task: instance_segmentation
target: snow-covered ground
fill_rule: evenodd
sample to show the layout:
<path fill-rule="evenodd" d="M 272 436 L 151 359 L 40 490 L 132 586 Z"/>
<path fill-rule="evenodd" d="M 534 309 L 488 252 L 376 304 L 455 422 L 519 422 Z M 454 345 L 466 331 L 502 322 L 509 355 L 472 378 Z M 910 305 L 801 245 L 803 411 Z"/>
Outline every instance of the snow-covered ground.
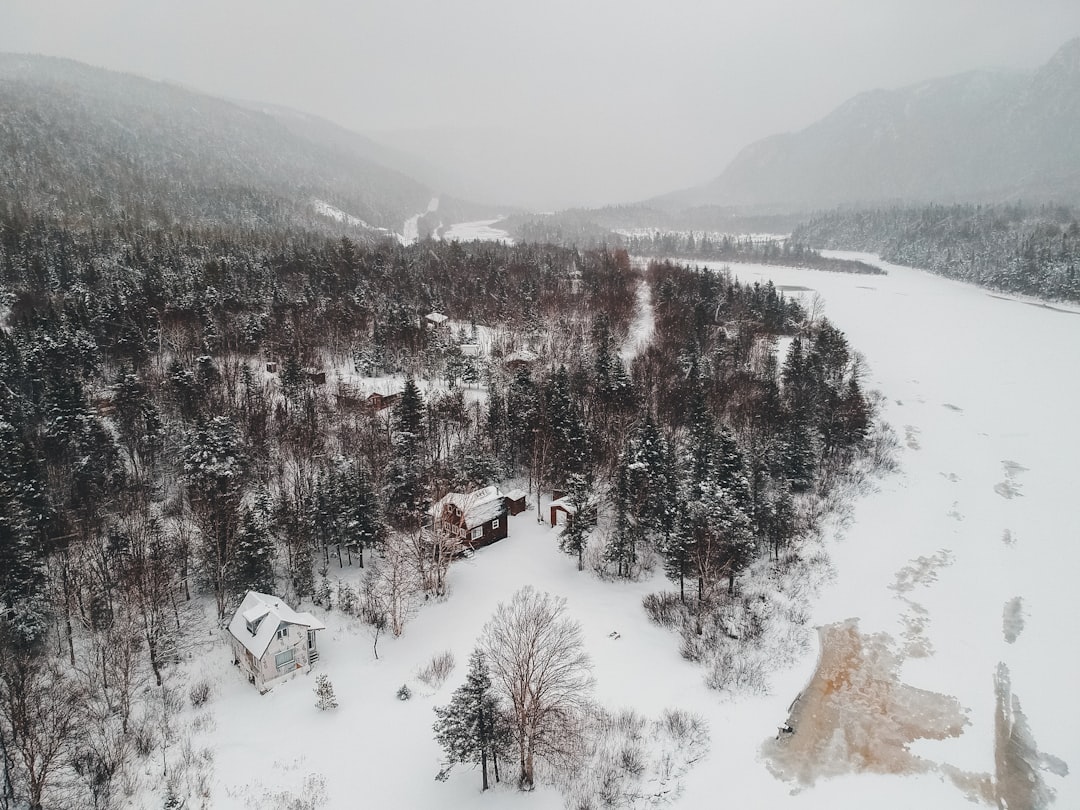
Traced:
<path fill-rule="evenodd" d="M 899 675 L 907 685 L 957 698 L 970 720 L 958 738 L 916 742 L 911 750 L 923 758 L 976 774 L 995 774 L 995 671 L 1004 663 L 1038 749 L 1080 767 L 1080 747 L 1072 726 L 1080 715 L 1080 664 L 1072 589 L 1080 557 L 1072 506 L 1075 458 L 1080 457 L 1080 384 L 1070 358 L 1080 344 L 1080 316 L 992 296 L 984 291 L 910 269 L 888 266 L 889 276 L 873 277 L 745 265 L 732 268 L 741 278 L 809 288 L 824 298 L 827 314 L 867 357 L 870 385 L 886 394 L 885 415 L 901 437 L 900 470 L 855 505 L 850 526 L 829 544 L 836 575 L 811 609 L 814 625 L 859 618 L 860 631 L 918 641 L 928 657 L 907 656 Z M 637 583 L 601 582 L 557 550 L 554 530 L 536 521 L 536 506 L 509 521 L 510 536 L 451 568 L 449 599 L 423 606 L 401 639 L 382 638 L 375 661 L 370 633 L 350 617 L 318 611 L 330 628 L 321 636 L 319 670 L 329 675 L 342 705 L 329 713 L 315 710 L 314 677 L 298 677 L 262 697 L 232 669 L 225 644 L 210 647 L 190 678 L 210 677 L 218 687 L 197 743 L 215 751 L 209 806 L 223 809 L 283 806 L 281 791 L 301 795 L 309 773 L 325 784 L 326 807 L 427 807 L 558 808 L 562 799 L 548 787 L 525 796 L 505 787 L 481 796 L 478 774 L 458 767 L 446 784 L 434 781 L 441 759 L 431 733 L 434 706 L 444 704 L 463 677 L 468 653 L 496 605 L 525 583 L 567 597 L 569 613 L 580 621 L 595 665 L 596 697 L 608 708 L 634 707 L 653 717 L 666 707 L 688 709 L 705 717 L 712 733 L 711 753 L 688 774 L 678 807 L 939 808 L 972 806 L 968 798 L 939 772 L 899 775 L 852 773 L 801 787 L 774 777 L 761 751 L 814 671 L 816 649 L 773 677 L 769 696 L 727 698 L 704 687 L 703 670 L 679 657 L 677 636 L 646 621 L 641 596 L 665 586 L 661 578 Z M 452 650 L 459 666 L 437 691 L 420 684 L 415 673 L 442 650 Z M 1061 808 L 1080 807 L 1076 776 L 1043 775 Z M 394 697 L 403 682 L 415 692 L 407 703 Z"/>
<path fill-rule="evenodd" d="M 498 241 L 510 244 L 514 242 L 507 231 L 494 227 L 496 223 L 500 222 L 501 218 L 492 219 L 457 223 L 442 231 L 441 238 L 446 240 L 469 241 L 477 240 L 484 241 Z"/>
<path fill-rule="evenodd" d="M 887 395 L 884 415 L 902 437 L 901 475 L 881 481 L 881 491 L 858 502 L 848 535 L 831 550 L 837 576 L 813 610 L 814 623 L 823 625 L 858 616 L 862 632 L 886 631 L 900 640 L 918 624 L 932 655 L 907 658 L 900 675 L 908 684 L 955 697 L 969 712 L 970 725 L 954 740 L 915 743 L 915 753 L 971 772 L 994 773 L 995 670 L 1003 662 L 1039 750 L 1080 767 L 1080 745 L 1071 724 L 1080 716 L 1080 646 L 1071 619 L 1075 615 L 1074 582 L 1080 559 L 1075 516 L 1071 508 L 1077 478 L 1072 468 L 1080 449 L 1080 425 L 1075 416 L 1080 389 L 1072 358 L 1080 344 L 1080 313 L 1035 306 L 919 271 L 887 264 L 864 254 L 829 254 L 882 264 L 888 276 L 867 277 L 759 266 L 733 266 L 739 278 L 809 287 L 824 298 L 826 314 L 868 359 L 870 385 Z M 896 778 L 855 776 L 820 783 L 800 796 L 800 803 L 830 808 L 853 807 L 870 790 L 875 807 L 961 806 L 961 794 L 934 776 Z M 1044 774 L 1048 786 L 1058 792 L 1057 807 L 1080 807 L 1080 791 L 1075 778 Z M 1023 627 L 1012 643 L 1016 605 L 1020 605 Z"/>

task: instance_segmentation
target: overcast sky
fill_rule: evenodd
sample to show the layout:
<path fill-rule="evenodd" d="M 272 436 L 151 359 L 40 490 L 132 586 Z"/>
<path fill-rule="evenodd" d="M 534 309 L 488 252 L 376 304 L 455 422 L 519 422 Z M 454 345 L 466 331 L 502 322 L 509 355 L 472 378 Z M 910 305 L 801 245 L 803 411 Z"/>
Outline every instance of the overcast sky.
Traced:
<path fill-rule="evenodd" d="M 907 84 L 976 67 L 1034 69 L 1067 40 L 1080 35 L 1080 0 L 540 0 L 183 0 L 0 0 L 0 50 L 58 55 L 185 85 L 223 96 L 272 102 L 309 111 L 414 152 L 454 172 L 473 196 L 544 207 L 629 201 L 706 181 L 716 175 L 741 147 L 764 135 L 803 128 L 858 91 Z"/>

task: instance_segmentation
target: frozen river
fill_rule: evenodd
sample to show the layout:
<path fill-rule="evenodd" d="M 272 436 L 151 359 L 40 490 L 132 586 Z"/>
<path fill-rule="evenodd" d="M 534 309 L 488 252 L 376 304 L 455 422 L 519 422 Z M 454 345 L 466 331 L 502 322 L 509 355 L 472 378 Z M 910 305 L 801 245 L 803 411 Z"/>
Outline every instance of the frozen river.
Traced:
<path fill-rule="evenodd" d="M 845 537 L 830 550 L 838 574 L 814 607 L 813 623 L 823 625 L 857 616 L 863 633 L 882 632 L 921 644 L 926 656 L 906 658 L 901 679 L 915 687 L 957 697 L 971 721 L 958 739 L 916 743 L 912 750 L 926 759 L 971 773 L 995 774 L 995 672 L 1009 672 L 1015 708 L 1022 710 L 1038 750 L 1080 768 L 1080 746 L 1074 726 L 1080 715 L 1080 633 L 1076 626 L 1076 580 L 1080 565 L 1080 522 L 1077 518 L 1080 446 L 1079 313 L 1012 300 L 917 270 L 889 265 L 863 254 L 835 253 L 839 256 L 873 261 L 888 270 L 888 276 L 859 276 L 751 265 L 733 266 L 733 273 L 745 281 L 772 279 L 777 285 L 811 288 L 797 295 L 823 298 L 825 312 L 869 363 L 866 385 L 887 396 L 883 414 L 899 436 L 901 472 L 878 483 L 881 490 L 860 500 Z M 802 794 L 798 806 L 848 807 L 873 798 L 876 806 L 914 806 L 911 801 L 932 801 L 935 807 L 967 804 L 953 786 L 932 787 L 938 775 L 867 786 L 856 776 L 822 782 Z M 1057 807 L 1080 807 L 1077 778 L 1038 771 L 1048 788 L 1057 791 Z"/>

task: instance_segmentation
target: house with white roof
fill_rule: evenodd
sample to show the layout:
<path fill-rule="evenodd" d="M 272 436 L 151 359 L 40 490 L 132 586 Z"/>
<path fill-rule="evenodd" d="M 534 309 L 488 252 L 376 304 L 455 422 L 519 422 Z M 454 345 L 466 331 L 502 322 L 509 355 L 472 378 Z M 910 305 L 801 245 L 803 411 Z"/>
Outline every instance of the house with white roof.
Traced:
<path fill-rule="evenodd" d="M 458 537 L 467 547 L 478 548 L 508 537 L 507 519 L 509 510 L 507 498 L 495 485 L 466 493 L 453 492 L 446 495 L 432 506 L 431 511 L 436 536 L 440 535 Z"/>
<path fill-rule="evenodd" d="M 325 625 L 309 613 L 296 612 L 277 597 L 250 590 L 229 622 L 228 629 L 235 662 L 261 692 L 265 692 L 281 681 L 298 672 L 307 672 L 319 657 L 316 637 L 317 631 L 325 629 Z"/>

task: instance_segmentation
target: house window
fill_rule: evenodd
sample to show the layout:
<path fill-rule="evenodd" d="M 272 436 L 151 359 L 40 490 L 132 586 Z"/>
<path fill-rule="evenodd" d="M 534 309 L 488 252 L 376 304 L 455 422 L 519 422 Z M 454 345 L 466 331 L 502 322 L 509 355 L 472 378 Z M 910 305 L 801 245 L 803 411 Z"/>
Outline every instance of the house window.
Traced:
<path fill-rule="evenodd" d="M 286 639 L 288 635 L 288 626 L 282 625 L 277 631 L 276 635 L 278 639 Z"/>
<path fill-rule="evenodd" d="M 500 520 L 495 518 L 492 522 L 492 529 L 498 529 L 500 525 Z"/>
<path fill-rule="evenodd" d="M 290 670 L 295 667 L 295 651 L 290 649 L 275 655 L 275 666 L 279 672 Z"/>
<path fill-rule="evenodd" d="M 483 534 L 483 527 L 475 527 L 471 532 L 471 539 L 475 540 L 480 539 Z"/>

